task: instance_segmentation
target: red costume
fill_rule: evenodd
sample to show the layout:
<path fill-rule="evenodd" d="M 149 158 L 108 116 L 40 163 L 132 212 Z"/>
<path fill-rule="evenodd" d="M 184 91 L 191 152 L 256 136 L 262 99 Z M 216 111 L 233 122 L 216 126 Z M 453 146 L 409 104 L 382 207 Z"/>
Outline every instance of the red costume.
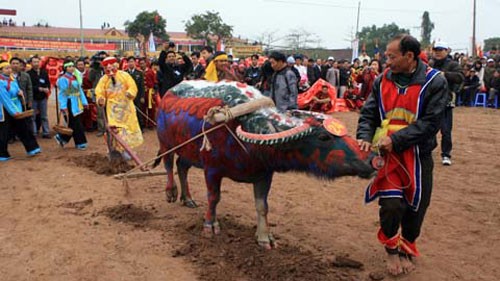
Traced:
<path fill-rule="evenodd" d="M 156 94 L 157 77 L 156 72 L 152 69 L 148 67 L 142 72 L 144 73 L 145 93 L 145 102 L 142 106 L 142 111 L 146 114 L 148 118 L 145 118 L 145 126 L 152 129 L 155 125 L 152 121 L 156 122 L 156 107 L 157 109 L 156 103 L 154 97 Z"/>
<path fill-rule="evenodd" d="M 82 123 L 84 127 L 87 131 L 95 129 L 97 121 L 97 108 L 94 99 L 94 95 L 92 86 L 92 82 L 88 79 L 89 71 L 85 70 L 82 74 L 82 88 L 84 92 L 87 99 L 88 104 L 88 108 L 83 110 L 82 119 Z"/>
<path fill-rule="evenodd" d="M 422 194 L 422 167 L 420 161 L 418 145 L 413 147 L 398 154 L 393 151 L 386 156 L 386 162 L 384 167 L 380 169 L 378 175 L 368 186 L 365 195 L 365 201 L 370 202 L 378 197 L 385 198 L 392 198 L 396 197 L 403 198 L 411 209 L 415 211 L 419 209 L 420 201 Z M 439 75 L 439 71 L 428 67 L 426 74 L 426 82 L 424 85 L 418 84 L 412 84 L 405 88 L 399 88 L 393 81 L 386 78 L 389 68 L 384 73 L 380 86 L 380 92 L 372 94 L 378 95 L 380 116 L 382 121 L 381 126 L 377 131 L 372 143 L 378 143 L 379 139 L 385 136 L 389 136 L 398 131 L 417 121 L 423 112 L 423 96 L 426 92 L 426 88 L 435 77 Z M 414 256 L 419 255 L 416 245 L 405 240 L 397 234 L 393 237 L 388 237 L 380 230 L 378 236 L 379 241 L 389 249 L 396 249 L 399 245 L 402 251 Z"/>

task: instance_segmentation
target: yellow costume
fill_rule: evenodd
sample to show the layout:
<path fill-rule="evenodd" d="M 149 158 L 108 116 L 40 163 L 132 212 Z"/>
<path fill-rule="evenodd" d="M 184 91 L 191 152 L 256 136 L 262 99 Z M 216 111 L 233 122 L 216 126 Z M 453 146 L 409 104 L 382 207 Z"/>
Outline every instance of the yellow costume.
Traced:
<path fill-rule="evenodd" d="M 95 92 L 97 100 L 102 98 L 106 99 L 106 114 L 108 122 L 108 126 L 117 128 L 119 137 L 126 142 L 131 148 L 139 146 L 143 143 L 142 133 L 137 119 L 136 110 L 133 102 L 134 98 L 137 94 L 138 89 L 132 77 L 127 73 L 123 71 L 117 71 L 114 76 L 115 80 L 115 85 L 110 76 L 104 75 L 99 81 L 95 89 Z M 124 150 L 120 147 L 116 147 L 120 151 Z M 127 97 L 127 93 L 129 93 L 129 97 Z"/>

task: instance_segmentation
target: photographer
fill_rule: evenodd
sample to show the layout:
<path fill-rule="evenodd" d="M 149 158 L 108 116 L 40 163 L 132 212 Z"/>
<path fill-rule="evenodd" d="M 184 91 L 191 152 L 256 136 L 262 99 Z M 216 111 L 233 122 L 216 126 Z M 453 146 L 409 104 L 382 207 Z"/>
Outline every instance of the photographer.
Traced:
<path fill-rule="evenodd" d="M 180 65 L 176 63 L 175 45 L 172 41 L 167 44 L 164 44 L 164 50 L 161 51 L 159 58 L 159 64 L 163 77 L 160 92 L 161 97 L 171 88 L 181 82 L 186 75 L 191 71 L 193 65 L 189 57 L 183 53 L 179 52 L 182 57 L 184 64 Z"/>
<path fill-rule="evenodd" d="M 104 74 L 104 70 L 101 64 L 103 60 L 107 56 L 106 52 L 102 51 L 94 55 L 91 60 L 89 73 L 88 78 L 92 84 L 92 93 L 95 93 L 95 89 L 100 79 Z M 99 137 L 104 135 L 106 129 L 104 123 L 105 125 L 104 118 L 104 108 L 100 107 L 97 107 L 97 127 L 98 131 L 97 136 Z M 95 100 L 95 97 L 91 98 Z"/>
<path fill-rule="evenodd" d="M 358 74 L 355 80 L 357 82 L 362 84 L 359 96 L 362 100 L 366 100 L 372 89 L 375 78 L 379 75 L 380 71 L 380 65 L 378 59 L 374 59 L 371 61 L 369 66 L 365 66 L 363 70 L 360 74 Z"/>

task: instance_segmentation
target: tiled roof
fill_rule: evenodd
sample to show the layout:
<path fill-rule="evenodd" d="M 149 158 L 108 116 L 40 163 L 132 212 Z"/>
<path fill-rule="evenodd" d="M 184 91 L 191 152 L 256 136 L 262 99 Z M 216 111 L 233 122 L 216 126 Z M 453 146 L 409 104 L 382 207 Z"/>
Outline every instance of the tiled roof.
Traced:
<path fill-rule="evenodd" d="M 80 34 L 80 28 L 52 27 L 48 27 L 24 26 L 26 27 L 18 26 L 2 26 L 0 29 L 0 36 L 15 35 L 30 35 L 43 36 L 54 37 L 58 36 L 65 37 L 72 37 Z M 84 28 L 83 31 L 85 37 L 128 37 L 127 33 L 123 30 L 112 28 L 104 29 L 100 29 Z M 192 40 L 192 38 L 189 38 L 185 32 L 168 32 L 169 36 L 173 39 L 182 40 Z M 114 35 L 110 35 L 114 31 L 117 33 Z"/>

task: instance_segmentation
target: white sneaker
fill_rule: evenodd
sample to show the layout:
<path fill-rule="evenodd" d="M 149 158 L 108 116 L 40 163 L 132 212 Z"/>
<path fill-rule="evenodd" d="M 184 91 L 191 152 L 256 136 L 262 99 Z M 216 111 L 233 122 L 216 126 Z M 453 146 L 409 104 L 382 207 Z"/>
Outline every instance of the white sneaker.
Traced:
<path fill-rule="evenodd" d="M 442 159 L 442 164 L 446 166 L 450 166 L 452 163 L 451 164 L 451 159 L 448 157 L 444 156 Z"/>

